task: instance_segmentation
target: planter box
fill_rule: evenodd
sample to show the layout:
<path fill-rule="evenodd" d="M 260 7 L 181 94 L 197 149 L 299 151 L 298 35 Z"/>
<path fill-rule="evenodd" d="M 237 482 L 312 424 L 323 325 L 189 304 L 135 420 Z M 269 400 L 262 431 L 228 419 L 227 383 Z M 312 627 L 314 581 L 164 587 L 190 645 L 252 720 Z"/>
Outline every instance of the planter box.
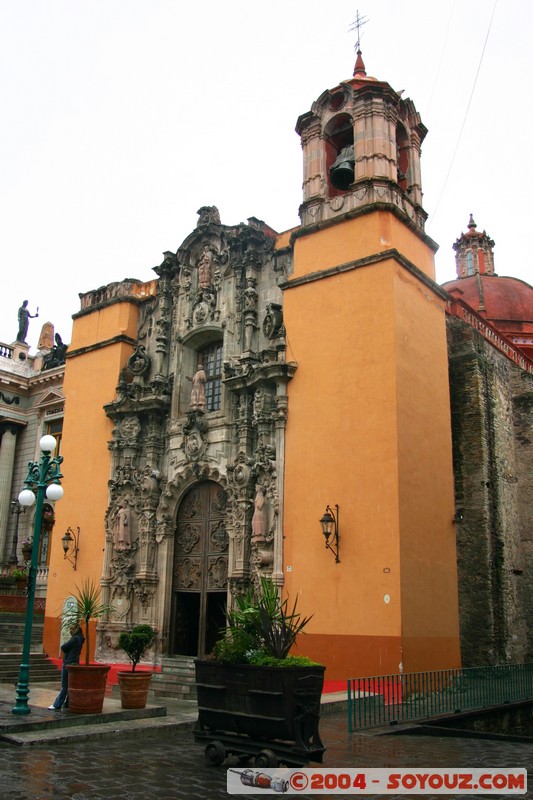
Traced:
<path fill-rule="evenodd" d="M 205 740 L 207 734 L 215 738 L 217 733 L 237 734 L 254 740 L 283 743 L 285 749 L 289 742 L 291 751 L 295 754 L 308 760 L 321 762 L 325 749 L 320 739 L 318 727 L 320 711 L 320 703 L 325 667 L 321 666 L 305 667 L 267 667 L 226 664 L 213 661 L 195 660 L 199 716 L 195 731 L 198 740 Z"/>

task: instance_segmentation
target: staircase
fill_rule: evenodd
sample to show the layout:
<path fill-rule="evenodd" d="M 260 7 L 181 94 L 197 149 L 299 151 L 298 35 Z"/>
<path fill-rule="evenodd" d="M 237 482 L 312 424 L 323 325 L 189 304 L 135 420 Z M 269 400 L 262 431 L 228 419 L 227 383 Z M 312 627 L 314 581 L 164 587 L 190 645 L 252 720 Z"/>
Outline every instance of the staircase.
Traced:
<path fill-rule="evenodd" d="M 177 656 L 170 658 L 164 658 L 162 661 L 162 672 L 154 674 L 152 679 L 150 696 L 155 700 L 165 698 L 169 698 L 181 700 L 196 700 L 195 673 L 194 658 L 185 656 Z"/>
<path fill-rule="evenodd" d="M 61 671 L 42 653 L 36 653 L 32 652 L 29 659 L 30 671 L 30 679 L 31 683 L 43 683 L 52 682 L 59 687 L 61 678 Z M 0 653 L 0 683 L 11 683 L 15 685 L 18 681 L 19 673 L 19 668 L 21 661 L 21 652 L 17 653 L 11 652 L 9 653 Z"/>
<path fill-rule="evenodd" d="M 0 683 L 17 684 L 21 660 L 25 626 L 25 615 L 17 612 L 1 612 L 0 617 Z M 31 640 L 30 667 L 30 682 L 52 682 L 59 685 L 61 676 L 60 669 L 42 653 L 43 621 L 42 615 L 33 619 Z"/>
<path fill-rule="evenodd" d="M 10 652 L 21 653 L 24 635 L 25 625 L 25 614 L 14 612 L 2 612 L 0 615 L 0 653 L 8 653 Z M 34 617 L 32 626 L 31 647 L 35 650 L 42 650 L 43 626 L 43 618 L 40 614 L 39 616 Z"/>

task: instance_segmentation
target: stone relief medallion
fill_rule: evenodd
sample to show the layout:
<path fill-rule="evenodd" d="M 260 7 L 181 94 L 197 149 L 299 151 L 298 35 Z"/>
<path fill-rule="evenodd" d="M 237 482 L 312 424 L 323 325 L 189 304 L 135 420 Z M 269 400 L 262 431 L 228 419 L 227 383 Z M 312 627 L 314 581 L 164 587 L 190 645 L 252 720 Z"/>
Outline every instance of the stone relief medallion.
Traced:
<path fill-rule="evenodd" d="M 244 465 L 240 464 L 235 467 L 233 477 L 234 475 L 234 481 L 237 485 L 241 485 L 247 483 L 250 474 L 250 470 Z"/>
<path fill-rule="evenodd" d="M 127 440 L 132 440 L 136 439 L 141 429 L 140 423 L 137 417 L 133 416 L 129 416 L 124 418 L 120 424 L 120 433 L 123 438 Z"/>
<path fill-rule="evenodd" d="M 199 432 L 197 431 L 192 431 L 186 438 L 184 444 L 184 450 L 189 459 L 196 460 L 201 457 L 205 448 L 205 444 Z"/>
<path fill-rule="evenodd" d="M 266 338 L 273 339 L 277 337 L 283 321 L 282 311 L 280 305 L 272 303 L 268 305 L 266 314 L 263 321 L 263 332 Z"/>
<path fill-rule="evenodd" d="M 150 359 L 146 352 L 146 347 L 143 345 L 138 345 L 128 360 L 127 365 L 130 372 L 134 375 L 142 375 L 150 368 Z"/>
<path fill-rule="evenodd" d="M 342 208 L 344 204 L 345 198 L 344 196 L 338 196 L 333 198 L 330 202 L 330 206 L 334 211 L 338 211 Z"/>
<path fill-rule="evenodd" d="M 209 313 L 209 309 L 208 304 L 204 301 L 200 301 L 195 307 L 193 311 L 193 320 L 195 324 L 199 325 L 204 323 L 208 317 Z"/>
<path fill-rule="evenodd" d="M 197 526 L 190 524 L 186 524 L 177 537 L 177 541 L 180 546 L 180 549 L 186 553 L 190 553 L 196 546 L 199 542 L 200 538 Z"/>
<path fill-rule="evenodd" d="M 127 615 L 131 607 L 131 602 L 128 596 L 127 588 L 123 584 L 119 584 L 114 589 L 112 595 L 112 604 L 115 610 L 116 619 L 120 620 L 124 619 Z"/>
<path fill-rule="evenodd" d="M 224 588 L 227 581 L 227 559 L 221 556 L 219 557 L 213 557 L 209 559 L 208 572 L 208 584 L 209 588 Z"/>
<path fill-rule="evenodd" d="M 201 571 L 199 561 L 198 559 L 184 558 L 177 561 L 175 576 L 178 586 L 184 588 L 200 588 L 201 576 Z"/>

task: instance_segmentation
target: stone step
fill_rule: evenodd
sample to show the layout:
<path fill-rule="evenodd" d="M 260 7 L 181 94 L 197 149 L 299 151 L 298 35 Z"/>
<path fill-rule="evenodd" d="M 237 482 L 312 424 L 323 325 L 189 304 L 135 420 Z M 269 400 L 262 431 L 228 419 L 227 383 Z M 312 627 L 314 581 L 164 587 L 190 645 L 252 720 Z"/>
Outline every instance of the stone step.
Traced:
<path fill-rule="evenodd" d="M 86 724 L 73 728 L 43 731 L 0 734 L 0 740 L 12 744 L 22 746 L 33 746 L 66 743 L 74 745 L 79 742 L 94 740 L 114 739 L 120 737 L 121 740 L 157 733 L 167 738 L 175 733 L 184 726 L 192 727 L 195 721 L 183 722 L 179 717 L 168 716 L 160 718 L 90 724 Z"/>
<path fill-rule="evenodd" d="M 162 666 L 162 672 L 169 674 L 174 674 L 186 676 L 193 676 L 194 678 L 195 672 L 194 664 L 192 667 L 189 664 L 169 662 L 163 659 Z"/>
<path fill-rule="evenodd" d="M 42 653 L 31 652 L 29 661 L 30 671 L 30 680 L 34 682 L 52 682 L 57 683 L 60 679 L 61 673 L 57 666 Z M 0 653 L 0 682 L 5 683 L 17 683 L 22 655 L 20 652 L 6 653 Z"/>
<path fill-rule="evenodd" d="M 192 686 L 189 690 L 186 686 L 178 687 L 169 684 L 169 686 L 150 690 L 152 691 L 152 695 L 155 701 L 162 699 L 173 699 L 196 700 L 197 694 L 196 689 Z"/>

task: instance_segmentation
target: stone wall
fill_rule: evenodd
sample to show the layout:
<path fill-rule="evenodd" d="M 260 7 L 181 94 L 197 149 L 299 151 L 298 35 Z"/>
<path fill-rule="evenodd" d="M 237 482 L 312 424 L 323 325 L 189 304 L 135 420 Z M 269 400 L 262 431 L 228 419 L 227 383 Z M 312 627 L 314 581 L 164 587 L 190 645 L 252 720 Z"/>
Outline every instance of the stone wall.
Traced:
<path fill-rule="evenodd" d="M 457 318 L 449 316 L 448 321 L 448 341 L 456 503 L 461 645 L 464 666 L 525 661 L 532 647 L 527 630 L 533 574 L 528 556 L 532 545 L 531 520 L 531 466 L 532 444 L 531 407 L 533 400 L 533 377 L 522 370 L 486 341 L 481 334 Z"/>

